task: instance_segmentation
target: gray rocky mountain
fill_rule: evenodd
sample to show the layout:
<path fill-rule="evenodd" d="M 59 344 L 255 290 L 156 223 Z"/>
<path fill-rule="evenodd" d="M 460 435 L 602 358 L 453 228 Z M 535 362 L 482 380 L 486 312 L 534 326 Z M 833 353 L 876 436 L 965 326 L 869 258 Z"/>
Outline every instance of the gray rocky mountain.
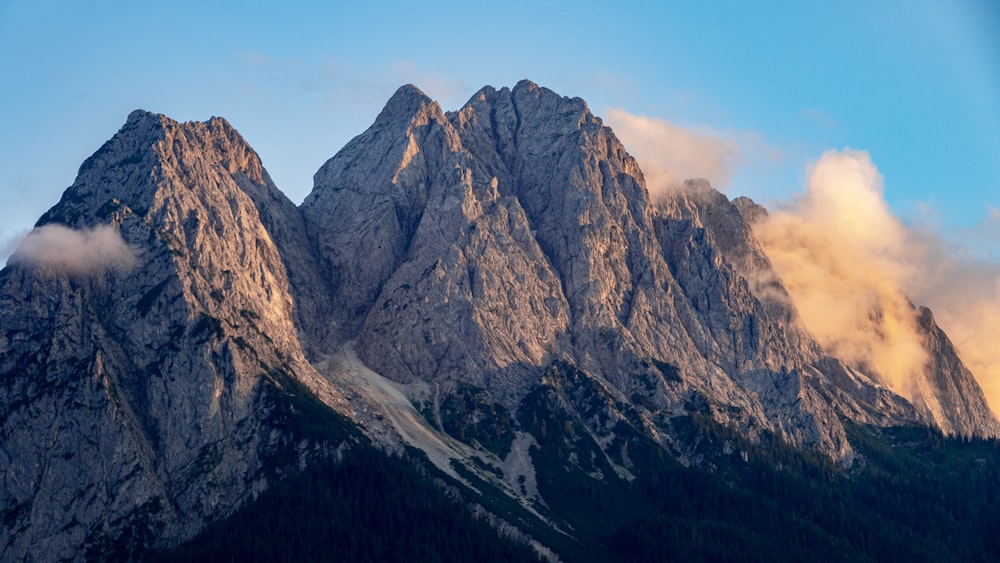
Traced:
<path fill-rule="evenodd" d="M 542 520 L 546 517 L 533 462 L 553 420 L 570 428 L 578 446 L 564 461 L 596 479 L 632 478 L 638 469 L 628 447 L 651 442 L 687 464 L 699 462 L 677 429 L 679 419 L 694 411 L 755 437 L 765 430 L 849 466 L 855 457 L 841 418 L 878 426 L 924 422 L 954 433 L 992 436 L 1000 430 L 977 385 L 927 311 L 921 316 L 929 355 L 929 400 L 914 405 L 879 383 L 876 375 L 827 355 L 805 329 L 751 227 L 766 211 L 745 199 L 732 200 L 696 180 L 660 201 L 650 201 L 639 165 L 585 104 L 525 81 L 512 88 L 482 88 L 459 111 L 447 112 L 412 85 L 399 88 L 372 125 L 320 168 L 311 193 L 298 208 L 273 185 L 257 156 L 225 120 L 180 124 L 158 115 L 135 111 L 115 136 L 81 166 L 77 180 L 37 225 L 112 229 L 132 250 L 131 259 L 82 272 L 19 250 L 0 276 L 0 468 L 0 559 L 72 559 L 109 541 L 171 545 L 250 498 L 283 470 L 331 454 L 363 433 L 389 449 L 419 448 L 430 463 L 459 483 L 481 478 Z M 345 430 L 339 444 L 317 439 L 289 420 L 321 411 L 359 432 Z"/>
<path fill-rule="evenodd" d="M 135 111 L 120 131 L 81 167 L 77 180 L 41 219 L 38 228 L 55 223 L 78 229 L 110 224 L 138 254 L 137 264 L 81 274 L 63 272 L 58 263 L 40 263 L 17 253 L 0 275 L 0 315 L 4 326 L 0 346 L 0 505 L 4 512 L 0 540 L 0 560 L 74 560 L 131 530 L 137 545 L 152 538 L 167 542 L 192 535 L 208 521 L 226 514 L 268 483 L 267 459 L 306 447 L 279 431 L 284 392 L 306 385 L 331 406 L 344 405 L 339 393 L 320 379 L 306 360 L 295 327 L 291 286 L 317 283 L 306 265 L 287 276 L 283 261 L 293 266 L 309 249 L 295 238 L 303 233 L 297 211 L 274 187 L 254 153 L 225 120 L 180 124 L 158 115 Z"/>
<path fill-rule="evenodd" d="M 581 99 L 566 98 L 526 81 L 511 89 L 483 88 L 462 109 L 449 114 L 412 86 L 401 87 L 372 126 L 323 166 L 302 209 L 331 278 L 348 276 L 334 301 L 349 304 L 344 326 L 357 327 L 357 348 L 362 360 L 376 371 L 400 383 L 429 382 L 444 396 L 471 385 L 487 404 L 495 402 L 512 411 L 539 382 L 539 374 L 557 359 L 570 362 L 609 390 L 620 410 L 636 408 L 650 433 L 668 437 L 670 432 L 655 420 L 663 413 L 682 412 L 693 402 L 704 401 L 717 419 L 745 428 L 769 428 L 797 444 L 818 448 L 848 464 L 853 454 L 837 416 L 878 424 L 917 422 L 940 424 L 945 431 L 994 435 L 996 420 L 975 394 L 967 405 L 948 404 L 944 419 L 893 394 L 866 372 L 827 356 L 804 329 L 744 216 L 752 202 L 732 202 L 703 182 L 692 182 L 664 202 L 650 203 L 638 165 Z M 969 407 L 982 416 L 974 421 L 962 412 Z M 974 380 L 955 371 L 957 378 L 974 385 Z M 632 401 L 638 393 L 647 407 Z"/>
<path fill-rule="evenodd" d="M 882 377 L 869 366 L 859 365 L 836 367 L 828 357 L 819 367 L 833 376 L 825 386 L 830 392 L 840 392 L 847 384 L 838 375 L 847 369 L 855 374 L 855 379 L 867 387 L 858 397 L 880 396 L 874 403 L 869 398 L 845 409 L 851 419 L 885 425 L 882 417 L 889 412 L 899 414 L 903 420 L 913 420 L 936 426 L 946 433 L 967 436 L 1000 436 L 1000 427 L 975 379 L 965 366 L 948 338 L 935 322 L 929 309 L 914 306 L 913 311 L 922 345 L 929 360 L 918 373 L 913 374 L 911 404 L 888 392 L 878 384 Z M 739 212 L 745 235 L 734 238 L 742 248 L 725 252 L 731 264 L 749 280 L 756 280 L 752 285 L 754 293 L 773 310 L 783 310 L 786 324 L 798 325 L 797 333 L 803 331 L 793 309 L 787 305 L 791 301 L 760 247 L 752 237 L 752 224 L 767 218 L 767 211 L 746 198 L 736 198 L 731 213 Z M 875 406 L 867 416 L 859 416 L 857 409 L 863 409 L 866 403 Z M 716 199 L 724 201 L 724 197 L 716 192 Z M 734 248 L 727 243 L 722 248 Z M 711 188 L 701 187 L 702 192 Z"/>
<path fill-rule="evenodd" d="M 933 416 L 934 423 L 947 433 L 965 435 L 985 435 L 1000 436 L 1000 427 L 991 412 L 981 389 L 968 369 L 962 362 L 950 339 L 936 323 L 930 310 L 924 307 L 919 307 L 918 327 L 930 360 L 922 375 L 926 391 L 922 395 L 928 398 L 918 402 L 917 407 L 927 409 Z M 926 404 L 932 401 L 937 404 Z"/>

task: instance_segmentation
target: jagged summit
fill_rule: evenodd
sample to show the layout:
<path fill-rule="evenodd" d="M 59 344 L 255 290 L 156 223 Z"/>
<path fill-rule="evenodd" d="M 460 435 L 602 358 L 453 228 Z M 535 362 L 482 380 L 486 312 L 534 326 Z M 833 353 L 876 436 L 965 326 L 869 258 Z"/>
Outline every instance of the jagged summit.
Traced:
<path fill-rule="evenodd" d="M 270 479 L 323 457 L 336 458 L 352 443 L 329 438 L 330 416 L 388 448 L 416 447 L 459 487 L 472 474 L 535 515 L 549 509 L 537 474 L 556 466 L 598 482 L 635 480 L 651 459 L 701 462 L 688 430 L 695 414 L 755 438 L 770 432 L 797 446 L 817 450 L 847 468 L 856 458 L 843 421 L 873 425 L 932 424 L 956 433 L 991 435 L 999 428 L 974 380 L 927 311 L 920 318 L 933 364 L 935 403 L 913 405 L 865 372 L 825 353 L 804 327 L 751 227 L 767 211 L 746 199 L 731 200 L 701 180 L 652 203 L 637 162 L 581 98 L 568 98 L 524 79 L 512 88 L 482 87 L 463 107 L 448 113 L 412 84 L 399 88 L 371 125 L 320 167 L 311 192 L 297 208 L 273 185 L 256 153 L 224 118 L 182 123 L 140 109 L 86 162 L 60 201 L 38 221 L 82 229 L 105 226 L 136 252 L 136 268 L 80 278 L 40 275 L 28 265 L 9 266 L 0 277 L 0 466 L 19 470 L 0 474 L 0 559 L 19 559 L 44 548 L 52 561 L 144 525 L 165 545 L 186 537 L 267 487 Z M 534 464 L 541 452 L 562 457 Z"/>
<path fill-rule="evenodd" d="M 390 97 L 377 117 L 372 127 L 374 129 L 389 127 L 409 126 L 416 123 L 424 123 L 434 119 L 443 114 L 440 105 L 415 86 L 408 84 L 401 87 Z"/>
<path fill-rule="evenodd" d="M 0 343 L 0 465 L 20 468 L 0 478 L 0 504 L 7 517 L 0 533 L 0 559 L 23 560 L 31 553 L 46 553 L 42 560 L 71 559 L 125 526 L 148 527 L 164 542 L 192 535 L 207 521 L 232 510 L 266 482 L 264 460 L 289 447 L 290 436 L 277 433 L 272 415 L 284 399 L 281 389 L 293 384 L 310 388 L 331 406 L 343 399 L 309 366 L 304 351 L 313 340 L 298 335 L 296 323 L 321 336 L 309 319 L 324 317 L 322 280 L 312 268 L 313 259 L 298 210 L 271 184 L 256 154 L 224 119 L 181 123 L 147 112 L 134 112 L 122 128 L 83 165 L 75 182 L 38 223 L 66 225 L 46 243 L 45 272 L 24 261 L 6 269 L 0 280 L 0 310 L 5 330 Z M 100 226 L 101 238 L 91 237 L 76 251 L 94 255 L 107 240 L 134 251 L 135 267 L 82 278 L 58 274 L 67 262 L 59 246 Z M 297 293 L 307 285 L 317 296 Z"/>
<path fill-rule="evenodd" d="M 129 113 L 126 120 L 126 125 L 134 126 L 144 121 L 157 122 L 162 123 L 164 119 L 169 120 L 165 115 L 152 112 L 139 108 Z"/>
<path fill-rule="evenodd" d="M 408 107 L 413 106 L 418 107 L 421 105 L 433 103 L 435 102 L 419 88 L 412 84 L 405 84 L 398 88 L 385 104 L 386 109 L 391 108 Z"/>
<path fill-rule="evenodd" d="M 154 210 L 167 191 L 181 187 L 200 190 L 218 188 L 223 185 L 211 178 L 221 172 L 257 185 L 271 185 L 271 190 L 276 191 L 266 174 L 258 155 L 224 118 L 214 117 L 205 122 L 177 122 L 163 115 L 135 109 L 118 132 L 80 166 L 76 182 L 64 192 L 60 202 L 41 217 L 36 226 L 54 222 L 77 227 L 108 222 L 113 215 L 121 218 L 125 206 L 132 212 Z"/>

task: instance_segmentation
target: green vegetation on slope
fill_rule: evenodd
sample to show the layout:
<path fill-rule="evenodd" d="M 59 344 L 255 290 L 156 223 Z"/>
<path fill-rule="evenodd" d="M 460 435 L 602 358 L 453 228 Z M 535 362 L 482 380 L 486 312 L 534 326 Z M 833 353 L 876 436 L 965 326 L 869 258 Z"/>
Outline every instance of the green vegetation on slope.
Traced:
<path fill-rule="evenodd" d="M 596 402 L 595 386 L 572 366 L 556 364 L 544 384 L 528 397 L 519 411 L 519 420 L 538 437 L 539 447 L 532 450 L 540 491 L 550 510 L 550 515 L 574 536 L 575 544 L 554 546 L 567 560 L 578 561 L 991 561 L 1000 560 L 1000 441 L 948 438 L 928 428 L 881 429 L 847 423 L 850 439 L 863 459 L 846 473 L 818 454 L 796 448 L 765 432 L 755 442 L 697 412 L 671 419 L 675 434 L 688 449 L 688 458 L 700 460 L 688 468 L 622 420 L 614 429 L 616 439 L 603 451 L 582 428 L 581 411 L 590 419 Z M 631 482 L 616 477 L 611 463 L 622 464 L 626 461 L 616 455 L 625 442 L 633 478 Z"/>
<path fill-rule="evenodd" d="M 356 446 L 341 461 L 318 464 L 276 484 L 230 517 L 211 526 L 193 540 L 161 556 L 162 561 L 209 561 L 213 563 L 261 561 L 536 561 L 534 553 L 528 546 L 505 539 L 487 522 L 474 516 L 402 458 L 391 457 L 369 446 Z"/>
<path fill-rule="evenodd" d="M 231 516 L 209 527 L 194 540 L 163 556 L 167 560 L 296 560 L 375 560 L 496 561 L 533 560 L 530 548 L 505 539 L 462 504 L 475 501 L 523 529 L 570 561 L 1000 561 L 1000 441 L 948 438 L 927 427 L 877 429 L 844 422 L 860 459 L 851 470 L 841 470 L 823 456 L 796 448 L 765 432 L 753 441 L 696 410 L 669 420 L 678 445 L 694 463 L 687 467 L 633 426 L 634 413 L 626 412 L 612 427 L 615 438 L 602 449 L 583 423 L 603 417 L 614 400 L 594 381 L 571 365 L 558 363 L 551 368 L 542 384 L 524 400 L 516 415 L 520 427 L 537 438 L 531 453 L 544 506 L 536 506 L 560 531 L 542 523 L 501 492 L 462 467 L 456 467 L 481 493 L 461 490 L 462 501 L 445 494 L 463 487 L 426 464 L 412 464 L 420 455 L 389 457 L 361 441 L 355 442 L 338 462 L 324 462 L 287 477 Z M 286 412 L 292 421 L 317 414 L 301 406 Z M 337 425 L 314 426 L 298 420 L 315 437 Z"/>

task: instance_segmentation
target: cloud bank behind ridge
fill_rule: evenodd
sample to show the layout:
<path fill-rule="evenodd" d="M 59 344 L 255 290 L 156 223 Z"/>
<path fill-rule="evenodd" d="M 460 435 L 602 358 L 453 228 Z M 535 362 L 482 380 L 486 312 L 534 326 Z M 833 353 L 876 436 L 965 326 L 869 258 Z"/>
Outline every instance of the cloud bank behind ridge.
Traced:
<path fill-rule="evenodd" d="M 925 368 L 926 356 L 917 327 L 915 312 L 909 301 L 929 307 L 957 348 L 963 360 L 973 372 L 994 412 L 1000 412 L 1000 351 L 995 342 L 1000 330 L 1000 264 L 963 252 L 947 242 L 936 229 L 906 225 L 892 213 L 883 196 L 883 179 L 866 151 L 827 151 L 809 170 L 806 192 L 772 212 L 769 218 L 755 225 L 754 230 L 787 288 L 807 327 L 826 349 L 846 360 L 875 369 L 891 389 L 910 399 L 930 396 L 918 374 Z"/>
<path fill-rule="evenodd" d="M 889 387 L 907 398 L 930 397 L 920 374 L 928 362 L 912 304 L 929 306 L 979 383 L 995 413 L 1000 411 L 1000 348 L 995 341 L 1000 332 L 1000 254 L 995 246 L 1000 234 L 1000 210 L 988 206 L 982 224 L 963 234 L 967 247 L 957 247 L 931 225 L 908 226 L 893 213 L 884 197 L 883 179 L 868 152 L 848 149 L 826 152 L 809 167 L 805 192 L 774 206 L 769 219 L 753 226 L 808 328 L 826 350 L 850 362 L 875 370 Z M 759 141 L 707 130 L 688 130 L 661 119 L 632 114 L 622 109 L 607 109 L 605 119 L 640 164 L 651 196 L 654 200 L 681 188 L 685 179 L 706 178 L 717 188 L 725 188 L 733 178 L 733 169 L 749 152 L 760 152 Z"/>
<path fill-rule="evenodd" d="M 718 189 L 723 189 L 730 184 L 732 168 L 740 158 L 740 145 L 736 140 L 710 131 L 699 132 L 681 127 L 662 119 L 632 114 L 620 108 L 610 108 L 605 111 L 604 120 L 613 130 L 640 164 L 650 196 L 655 199 L 680 188 L 686 179 L 705 178 Z"/>

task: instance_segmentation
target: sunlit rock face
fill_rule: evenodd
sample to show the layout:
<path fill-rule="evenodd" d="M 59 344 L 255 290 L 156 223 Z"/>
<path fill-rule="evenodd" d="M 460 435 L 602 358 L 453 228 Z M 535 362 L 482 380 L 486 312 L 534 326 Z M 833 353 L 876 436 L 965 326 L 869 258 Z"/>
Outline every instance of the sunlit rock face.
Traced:
<path fill-rule="evenodd" d="M 485 459 L 525 505 L 541 500 L 532 459 L 548 422 L 581 421 L 580 448 L 563 460 L 592 476 L 630 478 L 637 469 L 626 446 L 640 442 L 695 464 L 677 428 L 679 419 L 695 411 L 753 435 L 767 430 L 849 466 L 854 455 L 840 418 L 877 425 L 928 423 L 959 434 L 996 435 L 998 426 L 973 378 L 926 310 L 919 313 L 928 365 L 919 401 L 893 392 L 868 367 L 832 356 L 809 334 L 752 228 L 767 212 L 747 199 L 731 200 L 699 180 L 651 202 L 638 163 L 583 102 L 524 81 L 511 88 L 484 87 L 456 112 L 447 112 L 412 85 L 399 88 L 372 125 L 320 168 L 311 194 L 297 208 L 273 185 L 256 154 L 227 122 L 178 123 L 160 115 L 135 111 L 118 133 L 81 166 L 78 176 L 0 275 L 0 560 L 80 560 L 86 553 L 174 544 L 230 512 L 284 471 L 340 449 L 287 425 L 289 416 L 340 413 L 383 447 L 416 446 L 443 472 L 459 477 L 452 464 Z M 317 395 L 306 411 L 288 402 Z"/>
<path fill-rule="evenodd" d="M 565 98 L 525 80 L 511 89 L 482 88 L 458 111 L 447 113 L 413 86 L 400 88 L 370 128 L 323 166 L 302 209 L 328 278 L 335 280 L 334 301 L 345 305 L 339 320 L 369 366 L 401 383 L 432 382 L 442 394 L 471 385 L 491 400 L 513 409 L 540 381 L 542 373 L 555 359 L 567 360 L 610 387 L 622 407 L 638 408 L 650 432 L 669 434 L 656 420 L 703 400 L 716 418 L 747 428 L 769 428 L 798 444 L 818 448 L 847 463 L 853 454 L 837 416 L 878 424 L 924 421 L 961 433 L 995 434 L 997 424 L 983 402 L 951 403 L 944 418 L 893 393 L 873 375 L 829 356 L 805 329 L 750 226 L 755 213 L 767 213 L 748 200 L 732 202 L 702 181 L 694 181 L 654 203 L 649 200 L 638 165 L 581 99 Z M 970 404 L 978 418 L 952 426 Z M 975 385 L 971 377 L 959 375 L 964 384 Z"/>
<path fill-rule="evenodd" d="M 59 223 L 74 233 L 97 227 L 109 230 L 131 252 L 132 261 L 87 270 L 61 268 L 59 262 L 31 260 L 25 248 L 0 275 L 0 467 L 0 508 L 4 509 L 0 559 L 75 560 L 130 527 L 138 531 L 133 543 L 164 542 L 194 534 L 207 521 L 227 513 L 266 483 L 263 460 L 279 451 L 285 438 L 268 425 L 275 380 L 293 374 L 336 406 L 338 396 L 320 382 L 304 356 L 295 327 L 291 282 L 313 283 L 307 267 L 298 266 L 290 277 L 282 259 L 294 264 L 308 248 L 297 209 L 274 188 L 256 155 L 225 120 L 180 124 L 158 115 L 135 111 L 119 132 L 80 168 L 78 179 L 39 222 L 40 230 Z"/>

